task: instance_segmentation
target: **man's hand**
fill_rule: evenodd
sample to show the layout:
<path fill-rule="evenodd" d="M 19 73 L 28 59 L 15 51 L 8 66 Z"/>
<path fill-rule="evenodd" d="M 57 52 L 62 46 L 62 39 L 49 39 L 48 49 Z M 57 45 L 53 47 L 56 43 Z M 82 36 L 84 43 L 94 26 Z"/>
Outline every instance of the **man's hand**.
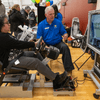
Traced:
<path fill-rule="evenodd" d="M 35 48 L 36 46 L 38 43 L 38 42 L 39 41 L 34 42 L 35 44 Z"/>
<path fill-rule="evenodd" d="M 67 40 L 68 36 L 67 32 L 66 34 L 63 35 L 63 39 L 66 40 Z"/>
<path fill-rule="evenodd" d="M 42 38 L 42 42 L 41 40 L 40 45 L 45 44 L 45 43 Z M 36 47 L 39 41 L 38 39 L 35 43 L 35 47 Z"/>

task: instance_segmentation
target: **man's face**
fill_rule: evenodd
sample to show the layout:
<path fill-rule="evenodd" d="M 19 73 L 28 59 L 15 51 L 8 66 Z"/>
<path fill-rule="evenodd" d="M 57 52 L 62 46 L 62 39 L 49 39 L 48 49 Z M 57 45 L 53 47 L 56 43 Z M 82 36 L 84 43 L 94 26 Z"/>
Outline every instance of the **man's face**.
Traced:
<path fill-rule="evenodd" d="M 4 20 L 4 25 L 1 30 L 1 32 L 6 33 L 10 31 L 10 25 L 6 17 Z"/>
<path fill-rule="evenodd" d="M 52 9 L 48 11 L 45 15 L 47 19 L 47 22 L 52 22 L 54 19 L 55 14 L 53 9 Z"/>

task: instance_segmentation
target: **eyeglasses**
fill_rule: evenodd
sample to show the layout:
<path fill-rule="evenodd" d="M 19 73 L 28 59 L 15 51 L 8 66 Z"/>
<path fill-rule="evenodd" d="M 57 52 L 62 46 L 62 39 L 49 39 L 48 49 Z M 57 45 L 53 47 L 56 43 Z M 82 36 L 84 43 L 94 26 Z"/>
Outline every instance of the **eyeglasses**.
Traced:
<path fill-rule="evenodd" d="M 4 24 L 11 24 L 9 22 L 5 22 Z"/>

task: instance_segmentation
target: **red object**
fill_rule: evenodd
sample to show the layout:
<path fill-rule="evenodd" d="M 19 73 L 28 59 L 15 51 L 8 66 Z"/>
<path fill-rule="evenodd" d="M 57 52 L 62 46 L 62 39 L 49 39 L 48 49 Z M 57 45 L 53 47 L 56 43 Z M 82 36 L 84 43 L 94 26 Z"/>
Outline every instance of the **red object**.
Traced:
<path fill-rule="evenodd" d="M 4 75 L 7 73 L 3 72 L 3 76 Z"/>
<path fill-rule="evenodd" d="M 68 41 L 71 41 L 73 39 L 70 37 L 68 37 Z"/>

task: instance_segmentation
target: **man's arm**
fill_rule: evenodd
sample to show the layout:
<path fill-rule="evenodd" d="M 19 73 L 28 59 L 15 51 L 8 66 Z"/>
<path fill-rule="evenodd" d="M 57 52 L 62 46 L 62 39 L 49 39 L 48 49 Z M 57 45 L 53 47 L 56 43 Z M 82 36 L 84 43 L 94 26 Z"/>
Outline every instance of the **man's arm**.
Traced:
<path fill-rule="evenodd" d="M 1 47 L 4 47 L 5 46 L 5 48 L 7 48 L 7 49 L 25 49 L 25 48 L 35 47 L 35 43 L 34 42 L 20 41 L 16 39 L 13 36 L 9 35 L 8 32 L 6 36 L 3 36 L 3 38 L 0 38 L 0 42 L 1 42 L 1 44 L 0 45 Z M 2 42 L 3 42 L 3 45 L 2 45 Z M 5 38 L 5 39 L 4 38 Z M 5 41 L 6 40 L 6 41 Z"/>
<path fill-rule="evenodd" d="M 66 40 L 67 40 L 68 36 L 68 34 L 66 32 L 63 36 L 63 39 Z"/>

